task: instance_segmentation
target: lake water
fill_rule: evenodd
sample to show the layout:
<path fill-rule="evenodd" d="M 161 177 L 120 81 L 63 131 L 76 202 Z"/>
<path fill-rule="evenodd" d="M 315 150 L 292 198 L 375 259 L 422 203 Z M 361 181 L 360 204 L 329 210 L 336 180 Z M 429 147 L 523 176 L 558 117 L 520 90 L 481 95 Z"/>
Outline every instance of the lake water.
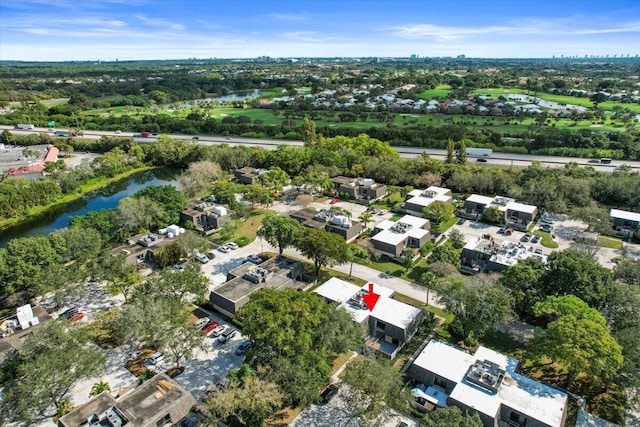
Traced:
<path fill-rule="evenodd" d="M 115 208 L 121 199 L 132 195 L 145 187 L 159 185 L 176 185 L 173 172 L 165 170 L 155 170 L 134 174 L 129 177 L 88 194 L 79 200 L 60 207 L 60 209 L 36 220 L 23 222 L 13 227 L 0 231 L 0 247 L 6 247 L 8 241 L 14 238 L 25 237 L 41 234 L 48 234 L 54 231 L 67 227 L 71 217 L 85 214 L 92 211 Z"/>
<path fill-rule="evenodd" d="M 254 90 L 246 93 L 238 94 L 232 94 L 216 97 L 206 98 L 189 101 L 180 104 L 182 108 L 184 108 L 192 106 L 202 102 L 213 102 L 217 103 L 237 101 L 241 101 L 255 98 L 259 97 L 261 92 L 255 88 Z M 166 104 L 160 107 L 164 109 L 173 107 L 173 104 Z"/>

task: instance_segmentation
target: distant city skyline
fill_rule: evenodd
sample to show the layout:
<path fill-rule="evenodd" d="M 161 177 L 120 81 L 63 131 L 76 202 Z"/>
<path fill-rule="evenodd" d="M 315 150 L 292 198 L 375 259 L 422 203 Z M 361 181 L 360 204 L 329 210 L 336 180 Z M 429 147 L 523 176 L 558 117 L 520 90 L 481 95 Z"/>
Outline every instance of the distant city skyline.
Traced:
<path fill-rule="evenodd" d="M 21 0 L 0 2 L 0 60 L 68 61 L 73 60 L 102 61 L 155 59 L 293 57 L 442 57 L 492 58 L 612 57 L 636 57 L 640 51 L 640 4 L 637 0 L 595 1 L 590 0 L 478 1 L 294 1 L 94 0 Z"/>

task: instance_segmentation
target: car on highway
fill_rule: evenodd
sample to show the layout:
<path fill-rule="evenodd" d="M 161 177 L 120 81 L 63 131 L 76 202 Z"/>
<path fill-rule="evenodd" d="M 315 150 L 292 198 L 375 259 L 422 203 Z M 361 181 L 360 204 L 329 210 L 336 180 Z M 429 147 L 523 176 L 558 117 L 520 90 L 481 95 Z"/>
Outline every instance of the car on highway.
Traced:
<path fill-rule="evenodd" d="M 235 351 L 235 354 L 238 356 L 243 356 L 246 351 L 250 346 L 251 345 L 250 341 L 246 340 L 248 341 L 243 341 Z"/>
<path fill-rule="evenodd" d="M 590 159 L 589 158 L 588 163 L 600 163 L 600 159 Z"/>
<path fill-rule="evenodd" d="M 232 250 L 235 250 L 239 248 L 239 245 L 237 243 L 233 242 L 229 242 L 225 245 Z"/>
<path fill-rule="evenodd" d="M 487 163 L 487 159 L 481 158 L 479 158 L 478 157 L 477 162 Z"/>
<path fill-rule="evenodd" d="M 336 384 L 330 384 L 321 392 L 320 396 L 320 400 L 322 404 L 326 404 L 337 394 L 339 390 L 339 386 Z"/>
<path fill-rule="evenodd" d="M 231 137 L 225 137 L 225 140 L 231 140 Z"/>

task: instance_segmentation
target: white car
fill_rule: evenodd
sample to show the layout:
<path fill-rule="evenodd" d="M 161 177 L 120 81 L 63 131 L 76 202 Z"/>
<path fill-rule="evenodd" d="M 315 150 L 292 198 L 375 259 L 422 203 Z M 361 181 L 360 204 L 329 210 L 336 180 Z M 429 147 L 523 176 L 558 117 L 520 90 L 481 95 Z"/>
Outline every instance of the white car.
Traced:
<path fill-rule="evenodd" d="M 203 329 L 210 321 L 211 320 L 207 317 L 202 317 L 204 318 L 200 318 L 194 322 L 194 326 L 199 330 Z"/>
<path fill-rule="evenodd" d="M 152 365 L 156 365 L 163 360 L 165 356 L 164 353 L 160 352 L 158 352 L 151 355 L 147 362 L 148 363 Z"/>
<path fill-rule="evenodd" d="M 226 253 L 230 252 L 231 249 L 227 246 L 229 245 L 224 245 L 222 246 L 221 246 L 217 249 L 221 252 Z"/>
<path fill-rule="evenodd" d="M 215 328 L 212 332 L 212 336 L 215 337 L 217 337 L 224 333 L 229 327 L 230 326 L 224 325 L 219 325 L 219 326 Z"/>
<path fill-rule="evenodd" d="M 227 247 L 233 250 L 235 250 L 239 248 L 239 245 L 237 243 L 233 242 L 230 242 L 226 244 Z"/>

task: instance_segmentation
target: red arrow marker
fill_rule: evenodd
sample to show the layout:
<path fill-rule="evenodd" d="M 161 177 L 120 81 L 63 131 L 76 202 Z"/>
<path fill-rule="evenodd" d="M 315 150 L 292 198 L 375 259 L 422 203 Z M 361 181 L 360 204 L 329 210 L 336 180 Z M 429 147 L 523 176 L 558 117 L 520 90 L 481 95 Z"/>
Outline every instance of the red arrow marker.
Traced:
<path fill-rule="evenodd" d="M 370 282 L 368 285 L 369 289 L 368 290 L 368 294 L 363 294 L 363 298 L 369 310 L 372 311 L 374 308 L 380 296 L 379 294 L 374 294 L 373 291 L 373 283 Z"/>

